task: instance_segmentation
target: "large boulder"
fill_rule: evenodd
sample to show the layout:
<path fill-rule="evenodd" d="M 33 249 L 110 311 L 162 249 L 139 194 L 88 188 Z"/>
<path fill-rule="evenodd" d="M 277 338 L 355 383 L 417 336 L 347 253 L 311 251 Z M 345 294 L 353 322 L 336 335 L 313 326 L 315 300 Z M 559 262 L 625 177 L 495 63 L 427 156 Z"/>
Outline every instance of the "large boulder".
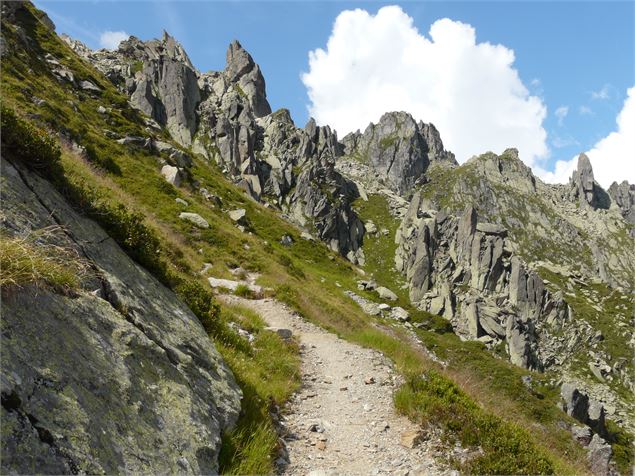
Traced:
<path fill-rule="evenodd" d="M 604 437 L 608 437 L 608 432 L 605 419 L 606 412 L 602 404 L 589 398 L 587 394 L 579 390 L 574 384 L 568 383 L 564 383 L 561 388 L 561 394 L 563 410 L 578 421 L 590 427 L 594 433 Z"/>
<path fill-rule="evenodd" d="M 611 463 L 612 453 L 612 448 L 606 441 L 596 434 L 593 437 L 587 449 L 588 451 L 587 457 L 592 473 L 596 476 L 606 476 L 620 474 L 613 470 Z"/>
<path fill-rule="evenodd" d="M 566 383 L 561 386 L 561 397 L 563 401 L 563 409 L 566 413 L 582 423 L 586 423 L 588 418 L 589 400 L 588 396 L 584 393 L 579 391 L 573 384 Z"/>
<path fill-rule="evenodd" d="M 1 471 L 6 474 L 67 473 L 109 474 L 132 473 L 157 474 L 217 474 L 222 432 L 231 428 L 238 417 L 241 393 L 231 373 L 196 317 L 173 293 L 127 256 L 99 226 L 78 214 L 45 181 L 23 169 L 17 170 L 3 156 L 3 233 L 21 235 L 46 228 L 49 232 L 44 239 L 68 250 L 86 263 L 89 271 L 81 279 L 81 288 L 73 294 L 62 294 L 46 288 L 24 287 L 3 295 L 2 310 L 2 376 L 0 384 L 2 394 Z"/>

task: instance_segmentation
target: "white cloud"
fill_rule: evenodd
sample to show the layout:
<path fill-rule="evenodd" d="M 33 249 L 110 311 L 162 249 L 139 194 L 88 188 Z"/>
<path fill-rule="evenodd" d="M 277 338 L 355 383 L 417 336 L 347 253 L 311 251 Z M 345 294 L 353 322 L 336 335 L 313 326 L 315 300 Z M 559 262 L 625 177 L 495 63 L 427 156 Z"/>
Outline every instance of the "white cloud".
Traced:
<path fill-rule="evenodd" d="M 555 165 L 553 171 L 548 171 L 540 167 L 534 167 L 533 172 L 545 182 L 550 183 L 567 183 L 577 165 L 577 156 L 569 161 L 558 160 Z"/>
<path fill-rule="evenodd" d="M 475 31 L 470 25 L 448 19 L 437 20 L 429 29 L 429 38 L 419 33 L 412 20 L 399 6 L 382 7 L 375 16 L 361 9 L 341 12 L 336 20 L 325 50 L 317 49 L 309 53 L 309 72 L 301 75 L 312 103 L 308 109 L 319 124 L 330 124 L 340 135 L 366 127 L 370 121 L 376 122 L 386 111 L 401 110 L 409 112 L 416 118 L 436 125 L 447 148 L 455 153 L 459 162 L 489 150 L 500 153 L 507 147 L 518 147 L 522 159 L 531 166 L 550 154 L 546 142 L 547 134 L 542 124 L 547 112 L 542 99 L 531 95 L 514 68 L 514 52 L 504 46 L 476 42 Z"/>
<path fill-rule="evenodd" d="M 569 110 L 569 106 L 559 106 L 555 111 L 555 115 L 558 121 L 558 126 L 562 126 L 564 120 L 568 114 Z"/>
<path fill-rule="evenodd" d="M 635 85 L 627 90 L 627 95 L 623 107 L 616 120 L 617 130 L 613 132 L 598 142 L 594 146 L 587 154 L 593 166 L 595 179 L 604 187 L 608 188 L 613 181 L 627 180 L 631 183 L 635 183 Z"/>
<path fill-rule="evenodd" d="M 609 89 L 609 85 L 605 84 L 599 91 L 592 91 L 591 94 L 591 98 L 597 100 L 604 100 L 609 99 L 610 95 Z"/>
<path fill-rule="evenodd" d="M 105 48 L 111 50 L 117 49 L 121 41 L 127 40 L 131 36 L 124 31 L 105 31 L 101 33 L 99 40 L 100 47 Z"/>
<path fill-rule="evenodd" d="M 595 144 L 592 149 L 586 152 L 592 164 L 595 179 L 605 189 L 609 187 L 613 181 L 620 182 L 627 179 L 630 183 L 635 183 L 635 86 L 627 90 L 627 95 L 623 107 L 616 120 L 617 130 L 613 132 Z M 568 161 L 558 161 L 552 173 L 538 168 L 536 171 L 543 180 L 554 183 L 566 183 L 577 165 L 577 156 Z"/>

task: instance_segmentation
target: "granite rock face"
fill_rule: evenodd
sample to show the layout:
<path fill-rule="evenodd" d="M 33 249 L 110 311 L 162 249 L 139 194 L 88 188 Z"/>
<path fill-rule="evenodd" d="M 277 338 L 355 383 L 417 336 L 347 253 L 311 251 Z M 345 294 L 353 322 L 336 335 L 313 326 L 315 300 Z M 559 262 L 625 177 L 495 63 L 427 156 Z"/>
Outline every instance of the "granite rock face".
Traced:
<path fill-rule="evenodd" d="M 132 105 L 148 116 L 160 126 L 165 126 L 176 141 L 218 164 L 226 175 L 256 200 L 269 202 L 293 222 L 307 228 L 332 248 L 356 264 L 365 262 L 361 248 L 364 231 L 363 225 L 351 207 L 352 201 L 360 195 L 357 186 L 335 170 L 335 162 L 344 149 L 330 128 L 317 126 L 312 119 L 304 129 L 296 128 L 287 110 L 273 112 L 266 98 L 265 80 L 259 67 L 248 52 L 236 40 L 230 44 L 226 56 L 226 65 L 223 71 L 201 73 L 194 68 L 182 47 L 166 33 L 162 40 L 141 41 L 133 37 L 121 43 L 117 51 L 92 51 L 79 42 L 66 37 L 65 41 L 81 56 L 93 64 L 128 96 Z M 173 165 L 165 166 L 167 180 L 178 186 L 185 171 L 175 174 L 176 167 L 187 169 L 192 163 L 183 164 L 171 154 Z"/>
<path fill-rule="evenodd" d="M 345 147 L 344 154 L 368 166 L 382 179 L 387 187 L 401 195 L 407 194 L 417 182 L 421 180 L 430 163 L 436 161 L 443 161 L 456 165 L 454 155 L 444 149 L 439 133 L 433 125 L 415 121 L 410 114 L 403 112 L 390 112 L 383 115 L 377 124 L 370 124 L 362 134 L 358 132 L 350 134 L 341 140 Z"/>
<path fill-rule="evenodd" d="M 632 334 L 632 293 L 635 289 L 635 247 L 632 241 L 632 227 L 624 218 L 628 186 L 614 186 L 609 207 L 592 208 L 603 191 L 594 182 L 589 202 L 571 194 L 571 185 L 549 185 L 542 182 L 520 161 L 517 150 L 510 149 L 499 155 L 489 153 L 473 158 L 458 167 L 431 164 L 426 173 L 427 182 L 417 187 L 408 209 L 403 215 L 392 214 L 402 222 L 396 234 L 395 267 L 406 279 L 412 303 L 423 310 L 446 317 L 461 338 L 476 340 L 499 352 L 504 348 L 510 361 L 523 367 L 553 371 L 568 379 L 582 366 L 589 375 L 576 381 L 577 386 L 611 411 L 615 420 L 632 428 L 634 419 L 628 403 L 609 389 L 618 386 L 627 391 L 633 391 L 632 368 L 626 360 L 617 362 L 622 351 L 632 354 L 635 344 Z M 605 345 L 605 325 L 611 327 L 611 345 Z"/>
<path fill-rule="evenodd" d="M 196 108 L 201 99 L 197 81 L 197 73 L 182 46 L 172 37 L 165 32 L 162 39 L 144 42 L 135 37 L 121 42 L 116 51 L 100 50 L 93 52 L 80 43 L 64 37 L 68 44 L 79 54 L 88 60 L 122 90 L 129 95 L 131 104 L 160 125 L 165 126 L 175 140 L 186 148 L 191 145 L 193 135 L 197 128 Z"/>
<path fill-rule="evenodd" d="M 262 117 L 271 113 L 271 108 L 266 98 L 266 91 L 265 81 L 259 67 L 254 61 L 250 54 L 242 47 L 238 41 L 234 41 L 230 45 L 227 52 L 227 65 L 225 69 L 225 73 L 229 81 L 237 85 L 247 97 L 255 117 Z"/>
<path fill-rule="evenodd" d="M 47 182 L 27 171 L 13 166 L 3 157 L 3 232 L 20 236 L 48 227 L 54 227 L 46 239 L 73 252 L 87 264 L 89 270 L 82 280 L 82 290 L 72 295 L 63 295 L 47 289 L 26 288 L 13 290 L 3 298 L 2 321 L 3 348 L 2 353 L 2 472 L 23 474 L 42 473 L 78 473 L 213 474 L 217 472 L 221 433 L 233 426 L 240 410 L 241 393 L 231 373 L 195 316 L 175 295 L 129 258 L 99 226 L 77 214 Z"/>
<path fill-rule="evenodd" d="M 523 261 L 511 253 L 505 228 L 496 224 L 481 222 L 474 208 L 468 207 L 460 217 L 422 207 L 421 195 L 416 193 L 395 238 L 398 247 L 395 259 L 396 269 L 404 273 L 409 284 L 410 300 L 419 307 L 432 313 L 442 315 L 451 320 L 457 332 L 465 338 L 481 340 L 491 346 L 504 341 L 512 362 L 525 368 L 540 369 L 544 366 L 538 354 L 536 322 L 542 320 L 562 324 L 568 319 L 569 309 L 562 299 L 549 293 L 538 275 L 529 269 Z"/>

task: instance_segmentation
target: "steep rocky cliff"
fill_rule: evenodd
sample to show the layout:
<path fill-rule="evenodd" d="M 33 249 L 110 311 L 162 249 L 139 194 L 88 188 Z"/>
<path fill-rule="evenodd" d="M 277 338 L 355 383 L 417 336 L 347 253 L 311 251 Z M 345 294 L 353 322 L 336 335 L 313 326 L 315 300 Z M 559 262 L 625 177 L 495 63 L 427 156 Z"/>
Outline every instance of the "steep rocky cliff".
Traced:
<path fill-rule="evenodd" d="M 516 150 L 509 150 L 498 156 L 490 153 L 472 159 L 460 167 L 437 166 L 428 174 L 427 183 L 418 189 L 396 235 L 396 268 L 406 276 L 411 301 L 424 310 L 445 316 L 462 337 L 482 341 L 493 350 L 504 344 L 505 353 L 512 362 L 523 367 L 556 371 L 565 378 L 587 382 L 580 385 L 607 402 L 632 424 L 633 416 L 628 409 L 630 402 L 615 395 L 633 391 L 632 358 L 635 343 L 628 329 L 633 323 L 633 292 L 635 288 L 635 248 L 631 237 L 632 227 L 622 216 L 623 210 L 594 180 L 590 163 L 583 154 L 569 185 L 549 185 L 541 183 L 519 159 Z"/>
<path fill-rule="evenodd" d="M 345 157 L 358 163 L 348 164 L 348 173 L 367 183 L 371 187 L 381 185 L 401 195 L 407 195 L 415 185 L 423 180 L 425 172 L 431 163 L 440 162 L 456 165 L 454 154 L 445 150 L 439 133 L 433 124 L 417 123 L 410 114 L 403 112 L 388 112 L 382 116 L 377 124 L 370 124 L 362 135 L 360 132 L 352 133 L 342 139 L 345 149 Z"/>

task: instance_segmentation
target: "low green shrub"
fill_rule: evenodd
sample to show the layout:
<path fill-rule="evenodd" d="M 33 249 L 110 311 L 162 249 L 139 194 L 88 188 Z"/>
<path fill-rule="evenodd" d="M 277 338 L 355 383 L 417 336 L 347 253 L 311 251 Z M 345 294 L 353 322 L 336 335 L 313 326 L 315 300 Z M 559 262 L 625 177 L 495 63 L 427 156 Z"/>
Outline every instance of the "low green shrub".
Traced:
<path fill-rule="evenodd" d="M 617 424 L 610 420 L 606 420 L 606 424 L 609 435 L 608 439 L 611 444 L 613 452 L 613 458 L 621 474 L 629 474 L 633 469 L 633 464 L 635 457 L 635 440 L 633 435 L 620 428 Z"/>
<path fill-rule="evenodd" d="M 114 240 L 136 261 L 141 264 L 165 284 L 172 285 L 172 280 L 165 263 L 161 257 L 161 246 L 157 233 L 144 223 L 144 218 L 141 213 L 128 211 L 124 205 L 120 204 L 113 206 L 102 204 L 96 207 L 89 215 L 100 223 Z"/>
<path fill-rule="evenodd" d="M 121 170 L 115 161 L 110 157 L 103 154 L 97 152 L 96 148 L 89 143 L 85 148 L 87 160 L 92 164 L 110 173 L 117 175 L 121 175 Z"/>
<path fill-rule="evenodd" d="M 277 258 L 279 263 L 283 265 L 288 271 L 291 275 L 299 279 L 303 279 L 306 277 L 303 271 L 299 267 L 295 265 L 294 261 L 286 254 L 280 254 Z"/>
<path fill-rule="evenodd" d="M 239 284 L 234 292 L 235 295 L 238 296 L 250 299 L 254 297 L 254 294 L 247 285 L 243 284 Z"/>
<path fill-rule="evenodd" d="M 215 335 L 219 333 L 219 324 L 220 306 L 214 302 L 213 294 L 200 283 L 194 280 L 184 280 L 174 288 L 176 293 L 198 318 L 207 333 L 211 335 Z"/>
<path fill-rule="evenodd" d="M 466 462 L 458 464 L 460 471 L 473 474 L 548 474 L 554 471 L 553 463 L 533 442 L 527 431 L 512 423 L 507 422 L 496 416 L 487 413 L 479 407 L 449 379 L 434 371 L 430 370 L 419 376 L 410 377 L 395 395 L 395 405 L 398 410 L 425 425 L 435 425 L 442 429 L 445 438 L 458 440 L 463 447 L 474 447 L 482 449 L 482 453 Z"/>
<path fill-rule="evenodd" d="M 1 109 L 1 131 L 2 145 L 4 149 L 3 153 L 9 152 L 10 156 L 18 159 L 31 169 L 39 172 L 43 175 L 51 178 L 60 174 L 60 163 L 61 151 L 55 139 L 45 131 L 34 126 L 18 116 L 12 108 L 2 104 Z"/>

